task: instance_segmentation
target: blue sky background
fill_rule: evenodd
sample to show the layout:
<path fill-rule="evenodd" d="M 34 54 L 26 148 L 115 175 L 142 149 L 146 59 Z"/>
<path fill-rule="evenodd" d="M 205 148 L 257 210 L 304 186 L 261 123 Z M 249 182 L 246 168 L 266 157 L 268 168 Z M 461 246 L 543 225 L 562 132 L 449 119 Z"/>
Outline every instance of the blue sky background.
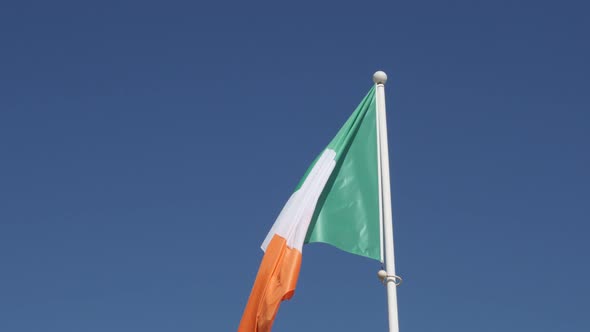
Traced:
<path fill-rule="evenodd" d="M 390 74 L 387 86 L 397 267 L 405 282 L 399 290 L 400 331 L 589 331 L 590 266 L 589 262 L 590 168 L 590 56 L 588 6 L 584 1 L 464 1 L 318 2 L 187 2 L 119 1 L 112 2 L 4 1 L 0 3 L 0 332 L 233 331 L 237 327 L 262 255 L 258 246 L 308 165 L 328 142 L 370 88 L 372 73 L 380 68 Z M 306 246 L 299 286 L 294 299 L 280 308 L 274 331 L 386 331 L 386 292 L 375 276 L 380 264 L 318 244 Z"/>

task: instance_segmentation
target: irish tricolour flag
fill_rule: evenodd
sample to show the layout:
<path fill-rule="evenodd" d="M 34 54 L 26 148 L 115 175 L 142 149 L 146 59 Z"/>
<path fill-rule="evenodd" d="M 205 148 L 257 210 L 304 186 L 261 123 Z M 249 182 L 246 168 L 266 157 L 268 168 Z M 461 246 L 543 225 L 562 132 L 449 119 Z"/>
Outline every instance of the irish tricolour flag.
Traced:
<path fill-rule="evenodd" d="M 376 108 L 375 87 L 373 87 L 333 139 L 311 165 L 286 203 L 262 244 L 264 255 L 239 327 L 240 332 L 270 331 L 281 301 L 292 298 L 295 290 L 302 258 L 302 248 L 304 243 L 321 242 L 330 244 L 342 250 L 382 261 L 382 238 L 380 202 L 380 164 L 378 150 L 378 125 Z"/>

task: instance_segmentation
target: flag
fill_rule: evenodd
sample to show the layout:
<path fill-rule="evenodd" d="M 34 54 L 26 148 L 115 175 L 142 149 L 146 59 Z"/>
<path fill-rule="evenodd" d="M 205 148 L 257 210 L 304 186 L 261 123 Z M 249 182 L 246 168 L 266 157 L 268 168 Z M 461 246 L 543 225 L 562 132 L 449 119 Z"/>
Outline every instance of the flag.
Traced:
<path fill-rule="evenodd" d="M 289 299 L 293 296 L 298 278 L 302 256 L 303 243 L 319 242 L 326 243 L 351 253 L 382 261 L 381 228 L 380 215 L 378 133 L 375 94 L 375 86 L 368 93 L 334 138 L 311 165 L 282 210 L 262 244 L 261 248 L 265 252 L 238 330 L 240 332 L 265 332 L 270 331 L 281 301 Z"/>

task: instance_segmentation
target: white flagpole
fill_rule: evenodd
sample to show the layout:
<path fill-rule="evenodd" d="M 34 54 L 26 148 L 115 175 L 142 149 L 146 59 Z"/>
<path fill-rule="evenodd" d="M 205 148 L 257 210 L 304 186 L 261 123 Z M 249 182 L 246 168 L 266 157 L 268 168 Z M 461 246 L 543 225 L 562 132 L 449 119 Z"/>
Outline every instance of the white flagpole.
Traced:
<path fill-rule="evenodd" d="M 386 114 L 384 85 L 387 80 L 387 75 L 381 71 L 377 71 L 373 76 L 373 80 L 376 85 L 376 106 L 378 126 L 378 149 L 380 158 L 381 184 L 383 228 L 383 237 L 385 253 L 385 271 L 379 271 L 379 277 L 385 282 L 387 289 L 388 311 L 389 323 L 389 332 L 399 332 L 397 301 L 397 292 L 396 288 L 402 279 L 395 275 L 395 266 L 391 200 L 389 160 L 387 132 Z"/>

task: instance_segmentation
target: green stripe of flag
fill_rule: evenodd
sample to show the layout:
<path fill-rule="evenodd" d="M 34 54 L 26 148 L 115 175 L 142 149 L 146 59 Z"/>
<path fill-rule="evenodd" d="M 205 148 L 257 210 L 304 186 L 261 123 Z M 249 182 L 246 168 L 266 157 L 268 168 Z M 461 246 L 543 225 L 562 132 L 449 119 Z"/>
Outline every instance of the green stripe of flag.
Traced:
<path fill-rule="evenodd" d="M 330 244 L 344 251 L 379 260 L 381 259 L 381 238 L 379 214 L 377 141 L 376 118 L 375 87 L 373 87 L 330 143 L 327 148 L 336 151 L 336 166 L 317 203 L 314 215 L 307 233 L 306 243 L 319 242 Z"/>

